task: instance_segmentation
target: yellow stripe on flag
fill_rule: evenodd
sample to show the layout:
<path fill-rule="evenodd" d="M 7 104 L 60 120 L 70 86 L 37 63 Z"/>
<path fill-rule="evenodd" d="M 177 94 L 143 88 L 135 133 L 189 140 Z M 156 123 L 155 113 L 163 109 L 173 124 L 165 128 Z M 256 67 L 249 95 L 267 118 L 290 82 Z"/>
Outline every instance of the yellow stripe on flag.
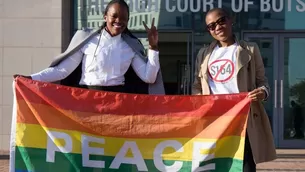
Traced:
<path fill-rule="evenodd" d="M 130 139 L 98 136 L 69 130 L 64 130 L 48 128 L 33 124 L 27 124 L 17 123 L 17 129 L 16 146 L 31 148 L 47 149 L 48 139 L 52 145 L 53 141 L 49 138 L 53 138 L 55 144 L 58 146 L 67 147 L 71 146 L 71 153 L 82 154 L 82 145 L 88 145 L 89 147 L 102 148 L 104 149 L 104 155 L 109 156 L 116 156 L 117 154 L 123 146 L 133 145 L 139 150 L 144 159 L 153 159 L 155 149 L 156 151 L 161 149 L 163 160 L 170 160 L 191 161 L 193 158 L 193 152 L 204 154 L 214 154 L 214 158 L 226 158 L 243 159 L 244 139 L 239 136 L 229 136 L 218 140 L 216 139 L 183 138 L 157 139 Z M 82 141 L 82 136 L 88 136 L 99 139 L 98 141 L 94 141 L 87 144 Z M 206 145 L 217 146 L 208 150 L 205 145 L 205 149 L 195 149 L 197 144 Z M 128 149 L 126 157 L 133 157 L 132 149 Z M 180 152 L 177 152 L 172 146 L 176 145 Z M 102 140 L 105 143 L 97 143 Z M 181 149 L 181 145 L 183 145 L 183 150 Z M 62 137 L 61 140 L 57 138 Z M 55 131 L 57 135 L 54 134 Z M 126 144 L 131 143 L 133 144 Z"/>

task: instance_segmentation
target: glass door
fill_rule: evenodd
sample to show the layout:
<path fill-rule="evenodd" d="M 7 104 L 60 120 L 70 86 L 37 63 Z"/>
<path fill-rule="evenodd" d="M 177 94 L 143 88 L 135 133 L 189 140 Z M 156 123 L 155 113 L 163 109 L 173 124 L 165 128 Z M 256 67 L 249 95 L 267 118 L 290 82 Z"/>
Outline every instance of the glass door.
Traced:
<path fill-rule="evenodd" d="M 269 84 L 270 88 L 270 96 L 268 100 L 269 101 L 264 102 L 264 106 L 266 111 L 268 115 L 274 137 L 275 144 L 278 145 L 279 143 L 279 135 L 278 120 L 279 122 L 278 115 L 278 101 L 277 103 L 278 97 L 277 98 L 278 92 L 278 72 L 278 64 L 279 62 L 277 57 L 279 56 L 279 52 L 277 51 L 279 46 L 278 43 L 279 40 L 278 35 L 274 34 L 265 34 L 249 33 L 244 35 L 244 39 L 247 41 L 255 42 L 259 46 L 265 69 L 265 74 L 268 79 Z"/>
<path fill-rule="evenodd" d="M 263 58 L 266 75 L 269 81 L 271 92 L 271 96 L 268 102 L 265 103 L 265 108 L 268 114 L 271 123 L 276 146 L 279 148 L 305 148 L 304 130 L 305 130 L 304 120 L 305 110 L 305 52 L 304 46 L 305 42 L 305 34 L 296 33 L 292 34 L 288 33 L 244 33 L 244 39 L 249 41 L 256 42 L 260 49 Z"/>
<path fill-rule="evenodd" d="M 305 50 L 304 46 L 305 44 L 305 34 L 293 33 L 295 34 L 280 34 L 279 38 L 280 64 L 280 70 L 279 72 L 280 76 L 279 80 L 280 86 L 280 96 L 279 98 L 280 102 L 279 113 L 280 142 L 279 146 L 285 148 L 305 148 L 305 142 L 304 133 L 305 127 L 304 123 L 305 109 Z"/>
<path fill-rule="evenodd" d="M 194 66 L 193 62 L 194 56 L 194 45 L 193 32 L 188 30 L 181 30 L 177 31 L 173 30 L 169 31 L 163 30 L 159 32 L 159 42 L 160 62 L 162 73 L 165 90 L 167 95 L 187 95 L 191 93 L 191 86 Z M 133 31 L 132 33 L 138 38 L 147 50 L 149 46 L 147 37 L 147 33 L 144 31 Z"/>

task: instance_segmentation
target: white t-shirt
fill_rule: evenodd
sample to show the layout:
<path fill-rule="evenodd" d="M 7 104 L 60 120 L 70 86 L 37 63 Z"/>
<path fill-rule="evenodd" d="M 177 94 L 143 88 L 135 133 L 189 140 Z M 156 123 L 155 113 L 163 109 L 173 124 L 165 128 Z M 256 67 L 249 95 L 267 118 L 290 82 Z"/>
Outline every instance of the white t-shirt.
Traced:
<path fill-rule="evenodd" d="M 237 82 L 236 59 L 237 45 L 236 43 L 227 47 L 220 47 L 217 45 L 214 49 L 210 57 L 208 64 L 208 69 L 209 75 L 208 80 L 212 95 L 213 94 L 226 94 L 239 93 Z"/>

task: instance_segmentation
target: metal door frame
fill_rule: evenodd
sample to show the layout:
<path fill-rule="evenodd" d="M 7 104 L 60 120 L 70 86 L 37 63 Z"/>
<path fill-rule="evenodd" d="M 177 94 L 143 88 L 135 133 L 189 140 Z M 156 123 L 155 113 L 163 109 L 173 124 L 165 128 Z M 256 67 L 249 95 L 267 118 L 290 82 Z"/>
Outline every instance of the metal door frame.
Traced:
<path fill-rule="evenodd" d="M 283 70 L 278 71 L 281 73 L 279 73 L 281 77 L 279 78 L 280 84 L 280 107 L 279 119 L 280 119 L 279 123 L 280 133 L 278 134 L 284 135 L 284 133 L 283 133 L 285 128 L 284 123 L 284 108 L 283 104 L 284 98 L 283 81 L 285 80 L 284 69 L 285 65 L 284 67 L 285 56 L 284 58 L 285 52 L 284 54 L 285 46 L 285 41 L 284 43 L 285 38 L 304 38 L 305 40 L 305 32 L 301 33 L 283 33 L 279 34 L 279 45 L 280 57 L 281 63 L 280 61 L 281 69 Z M 286 140 L 282 137 L 281 136 L 280 145 L 278 145 L 282 148 L 291 148 L 293 145 L 293 148 L 305 148 L 305 141 L 304 139 Z"/>
<path fill-rule="evenodd" d="M 188 37 L 186 41 L 187 45 L 187 56 L 186 63 L 190 68 L 187 69 L 188 75 L 189 75 L 186 81 L 185 80 L 187 88 L 188 89 L 184 89 L 187 91 L 183 94 L 187 95 L 191 94 L 191 88 L 193 81 L 194 72 L 195 64 L 194 45 L 194 32 L 191 30 L 158 30 L 159 35 L 163 33 L 167 34 L 171 34 L 184 33 L 188 34 Z M 139 38 L 147 38 L 147 32 L 143 30 L 136 30 L 131 32 Z"/>
<path fill-rule="evenodd" d="M 275 90 L 270 94 L 274 96 L 273 106 L 273 110 L 272 119 L 273 129 L 274 141 L 277 146 L 279 145 L 280 138 L 279 137 L 279 127 L 278 122 L 279 124 L 278 111 L 278 107 L 277 109 L 278 103 L 277 99 L 278 91 L 278 85 L 277 81 L 279 76 L 278 75 L 278 70 L 279 62 L 277 58 L 273 58 L 273 79 L 275 80 L 271 81 L 269 79 L 269 82 L 274 82 L 274 86 L 273 90 Z M 278 44 L 279 40 L 278 42 L 279 39 L 277 34 L 271 34 L 253 33 L 246 33 L 248 34 L 243 34 L 244 39 L 247 40 L 250 38 L 269 38 L 273 39 L 273 53 L 274 57 L 278 57 L 279 55 L 277 50 L 279 46 Z"/>
<path fill-rule="evenodd" d="M 282 148 L 305 148 L 305 140 L 285 140 L 283 136 L 284 136 L 284 114 L 283 100 L 283 96 L 284 89 L 283 91 L 284 70 L 284 41 L 285 38 L 305 38 L 305 31 L 273 31 L 275 32 L 265 31 L 258 32 L 252 31 L 243 31 L 241 35 L 243 39 L 248 40 L 248 38 L 273 38 L 274 44 L 274 48 L 273 52 L 274 56 L 273 63 L 274 70 L 273 68 L 274 85 L 274 92 L 272 93 L 274 97 L 273 119 L 272 124 L 273 122 L 273 130 L 274 140 L 277 147 Z"/>

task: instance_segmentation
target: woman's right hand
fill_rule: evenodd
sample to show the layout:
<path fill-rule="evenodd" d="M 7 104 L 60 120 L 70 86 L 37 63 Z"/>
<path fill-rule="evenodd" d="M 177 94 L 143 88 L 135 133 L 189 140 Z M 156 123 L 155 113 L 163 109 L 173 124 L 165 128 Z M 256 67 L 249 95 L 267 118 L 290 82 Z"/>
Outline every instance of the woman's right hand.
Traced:
<path fill-rule="evenodd" d="M 15 78 L 14 79 L 18 77 L 24 77 L 25 78 L 32 79 L 32 77 L 31 76 L 27 76 L 16 74 L 12 76 Z"/>

